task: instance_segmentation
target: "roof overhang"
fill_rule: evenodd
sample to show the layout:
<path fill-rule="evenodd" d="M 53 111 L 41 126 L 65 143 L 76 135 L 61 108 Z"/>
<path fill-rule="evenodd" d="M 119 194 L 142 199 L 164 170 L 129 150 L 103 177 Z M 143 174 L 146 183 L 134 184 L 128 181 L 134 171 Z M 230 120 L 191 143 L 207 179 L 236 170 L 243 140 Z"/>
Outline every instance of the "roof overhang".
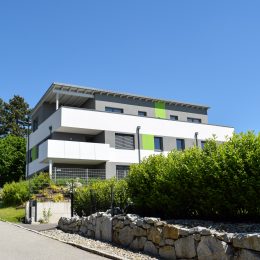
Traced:
<path fill-rule="evenodd" d="M 95 94 L 121 97 L 153 102 L 163 102 L 166 104 L 179 106 L 205 110 L 209 109 L 209 106 L 181 102 L 173 100 L 167 100 L 152 98 L 151 97 L 135 95 L 127 93 L 123 93 L 112 91 L 97 89 L 89 87 L 85 87 L 60 83 L 52 83 L 52 84 L 33 109 L 31 114 L 34 114 L 41 105 L 45 102 L 52 104 L 56 103 L 57 94 L 58 96 L 60 105 L 69 106 L 80 106 L 84 104 L 88 99 L 93 99 Z"/>

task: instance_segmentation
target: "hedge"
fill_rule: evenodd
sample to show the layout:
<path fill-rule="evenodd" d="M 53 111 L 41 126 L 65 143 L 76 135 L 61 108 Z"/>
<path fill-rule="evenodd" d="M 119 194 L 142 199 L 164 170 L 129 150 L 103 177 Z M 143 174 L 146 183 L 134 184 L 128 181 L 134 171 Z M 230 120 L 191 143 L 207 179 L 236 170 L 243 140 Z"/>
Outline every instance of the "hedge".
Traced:
<path fill-rule="evenodd" d="M 199 218 L 232 220 L 251 219 L 256 220 L 260 215 L 260 135 L 255 135 L 252 131 L 245 134 L 235 134 L 231 139 L 224 143 L 220 144 L 213 139 L 207 141 L 204 150 L 195 147 L 181 152 L 174 150 L 168 156 L 158 155 L 151 156 L 143 161 L 140 165 L 132 165 L 130 169 L 130 173 L 127 180 L 130 197 L 134 203 L 136 212 L 143 215 L 149 215 L 158 216 L 164 218 Z"/>
<path fill-rule="evenodd" d="M 98 180 L 94 181 L 86 186 L 81 187 L 76 189 L 74 196 L 74 208 L 76 213 L 80 216 L 87 216 L 97 211 L 105 211 L 111 208 L 111 191 L 112 189 L 114 199 L 113 203 L 115 207 L 124 208 L 127 204 L 128 195 L 127 194 L 127 184 L 125 180 L 116 181 L 115 179 L 109 179 L 107 180 Z"/>

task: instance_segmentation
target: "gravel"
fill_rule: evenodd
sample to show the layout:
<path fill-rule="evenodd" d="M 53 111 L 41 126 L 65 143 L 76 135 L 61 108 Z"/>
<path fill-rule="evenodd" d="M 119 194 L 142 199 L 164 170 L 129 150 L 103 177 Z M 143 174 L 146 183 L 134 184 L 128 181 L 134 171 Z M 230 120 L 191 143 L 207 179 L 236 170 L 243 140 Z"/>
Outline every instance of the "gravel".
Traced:
<path fill-rule="evenodd" d="M 68 242 L 72 242 L 76 244 L 88 247 L 95 250 L 102 251 L 109 254 L 115 255 L 124 259 L 143 260 L 154 260 L 159 258 L 152 257 L 139 252 L 135 252 L 128 250 L 125 249 L 109 243 L 103 242 L 97 240 L 91 239 L 75 234 L 66 233 L 62 231 L 57 229 L 52 229 L 54 230 L 49 230 L 40 232 L 40 233 Z"/>
<path fill-rule="evenodd" d="M 219 232 L 238 233 L 260 233 L 260 224 L 258 223 L 240 223 L 220 222 L 209 221 L 199 220 L 183 219 L 179 219 L 177 220 L 173 220 L 165 221 L 172 224 L 176 224 L 182 227 L 189 228 L 191 228 L 199 226 L 211 229 Z"/>

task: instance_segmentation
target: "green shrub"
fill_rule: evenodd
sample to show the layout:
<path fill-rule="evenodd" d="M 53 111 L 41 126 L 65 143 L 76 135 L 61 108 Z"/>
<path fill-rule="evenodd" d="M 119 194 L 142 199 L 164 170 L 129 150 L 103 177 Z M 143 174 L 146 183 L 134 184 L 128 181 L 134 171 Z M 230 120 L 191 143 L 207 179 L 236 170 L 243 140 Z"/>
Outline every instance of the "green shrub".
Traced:
<path fill-rule="evenodd" d="M 86 186 L 82 187 L 76 189 L 74 198 L 75 208 L 76 213 L 80 216 L 86 216 L 97 211 L 105 211 L 111 207 L 111 189 L 113 190 L 114 196 L 114 206 L 125 207 L 127 202 L 127 185 L 125 180 L 121 180 L 117 182 L 115 179 L 110 179 L 108 180 L 98 180 L 93 182 Z"/>
<path fill-rule="evenodd" d="M 15 206 L 20 205 L 29 199 L 29 189 L 28 182 L 24 181 L 19 181 L 21 182 L 14 182 L 5 184 L 2 191 L 2 198 L 4 205 L 10 206 L 13 205 Z"/>
<path fill-rule="evenodd" d="M 52 180 L 49 178 L 49 174 L 47 173 L 39 173 L 41 174 L 37 175 L 30 180 L 30 185 L 31 193 L 37 193 L 41 190 L 46 188 L 53 184 Z"/>
<path fill-rule="evenodd" d="M 214 140 L 208 140 L 204 149 L 194 148 L 188 149 L 183 152 L 172 151 L 168 156 L 159 155 L 151 156 L 143 161 L 140 165 L 132 165 L 127 181 L 130 197 L 134 203 L 136 210 L 139 214 L 159 216 L 165 218 L 200 218 L 223 219 L 255 219 L 260 216 L 260 135 L 256 136 L 251 132 L 244 134 L 236 134 L 229 140 L 223 144 L 219 144 Z"/>

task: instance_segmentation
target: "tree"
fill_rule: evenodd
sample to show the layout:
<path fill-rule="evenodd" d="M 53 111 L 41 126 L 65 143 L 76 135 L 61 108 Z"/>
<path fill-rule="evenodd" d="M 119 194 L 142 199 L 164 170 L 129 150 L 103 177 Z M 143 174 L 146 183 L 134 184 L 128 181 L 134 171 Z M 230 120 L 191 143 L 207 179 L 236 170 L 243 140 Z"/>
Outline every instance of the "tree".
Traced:
<path fill-rule="evenodd" d="M 5 137 L 0 139 L 0 187 L 4 185 L 4 183 L 14 181 L 19 181 L 20 179 L 24 179 L 25 175 L 26 155 L 26 140 L 25 138 L 12 135 L 8 135 Z"/>
<path fill-rule="evenodd" d="M 18 95 L 14 95 L 14 97 L 8 101 L 10 102 L 9 103 L 3 102 L 2 98 L 0 101 L 0 137 L 4 137 L 10 134 L 21 137 L 25 137 L 26 135 L 26 124 L 22 122 L 24 122 L 28 121 L 28 117 L 30 113 L 30 111 L 29 106 L 27 102 L 25 102 L 24 98 Z"/>

